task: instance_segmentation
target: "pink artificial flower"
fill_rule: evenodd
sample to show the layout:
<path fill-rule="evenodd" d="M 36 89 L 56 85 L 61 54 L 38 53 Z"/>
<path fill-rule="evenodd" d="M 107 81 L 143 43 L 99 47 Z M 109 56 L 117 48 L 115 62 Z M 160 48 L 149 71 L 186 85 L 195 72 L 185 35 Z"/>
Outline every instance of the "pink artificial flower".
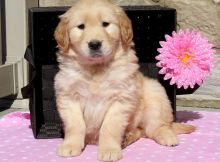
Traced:
<path fill-rule="evenodd" d="M 186 90 L 190 85 L 190 88 L 194 88 L 195 84 L 201 85 L 206 77 L 210 74 L 214 66 L 214 59 L 215 61 L 214 55 L 215 51 L 212 44 L 208 42 L 208 40 L 202 36 L 199 32 L 187 30 L 181 30 L 177 33 L 173 31 L 172 36 L 166 35 L 165 36 L 166 41 L 160 41 L 161 48 L 158 48 L 159 55 L 155 59 L 159 61 L 156 65 L 161 68 L 158 74 L 164 74 L 164 80 L 172 79 L 170 81 L 170 85 L 177 84 L 177 88 L 181 88 L 183 86 Z"/>

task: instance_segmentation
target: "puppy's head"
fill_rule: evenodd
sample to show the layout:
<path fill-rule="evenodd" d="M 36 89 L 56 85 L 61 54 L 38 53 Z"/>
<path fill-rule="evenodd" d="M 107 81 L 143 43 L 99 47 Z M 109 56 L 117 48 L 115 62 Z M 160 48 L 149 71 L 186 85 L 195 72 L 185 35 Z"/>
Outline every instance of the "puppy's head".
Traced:
<path fill-rule="evenodd" d="M 100 64 L 108 62 L 113 59 L 115 54 L 119 48 L 126 50 L 130 48 L 133 36 L 131 23 L 128 17 L 120 7 L 116 6 L 107 0 L 80 0 L 71 8 L 64 14 L 60 16 L 60 21 L 55 31 L 55 38 L 57 42 L 61 54 L 67 55 L 71 53 L 70 50 L 72 50 L 75 56 L 83 64 Z"/>

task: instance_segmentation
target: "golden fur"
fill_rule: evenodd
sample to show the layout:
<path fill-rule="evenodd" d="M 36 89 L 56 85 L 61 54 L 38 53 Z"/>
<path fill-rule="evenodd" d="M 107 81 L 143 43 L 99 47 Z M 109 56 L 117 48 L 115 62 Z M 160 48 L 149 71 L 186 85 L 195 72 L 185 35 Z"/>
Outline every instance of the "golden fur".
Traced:
<path fill-rule="evenodd" d="M 132 47 L 132 27 L 129 19 L 121 8 L 113 4 L 107 0 L 80 0 L 70 9 L 60 17 L 60 22 L 55 31 L 55 37 L 59 47 L 58 60 L 60 69 L 55 78 L 55 87 L 57 107 L 64 126 L 64 140 L 58 149 L 58 155 L 66 157 L 79 155 L 86 144 L 98 144 L 98 159 L 102 161 L 115 161 L 122 158 L 122 154 L 121 149 L 135 141 L 141 137 L 146 137 L 154 139 L 157 143 L 169 146 L 173 146 L 178 144 L 177 133 L 189 133 L 194 131 L 194 127 L 173 122 L 172 109 L 164 88 L 155 80 L 143 76 L 138 70 L 139 69 L 138 60 Z M 88 44 L 93 40 L 97 40 L 101 42 L 101 46 L 99 50 L 91 50 Z"/>

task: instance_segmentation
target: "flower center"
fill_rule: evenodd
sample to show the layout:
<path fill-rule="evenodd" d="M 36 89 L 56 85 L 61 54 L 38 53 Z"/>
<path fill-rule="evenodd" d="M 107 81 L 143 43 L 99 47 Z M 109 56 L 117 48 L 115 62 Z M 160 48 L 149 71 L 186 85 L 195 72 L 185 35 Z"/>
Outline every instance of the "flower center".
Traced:
<path fill-rule="evenodd" d="M 192 65 L 194 61 L 194 54 L 189 52 L 188 49 L 185 50 L 179 53 L 178 57 L 180 60 L 182 64 L 183 65 L 188 67 Z"/>
<path fill-rule="evenodd" d="M 186 61 L 187 63 L 190 57 L 187 53 L 184 53 L 184 55 L 182 59 L 182 63 L 185 64 L 186 64 Z"/>

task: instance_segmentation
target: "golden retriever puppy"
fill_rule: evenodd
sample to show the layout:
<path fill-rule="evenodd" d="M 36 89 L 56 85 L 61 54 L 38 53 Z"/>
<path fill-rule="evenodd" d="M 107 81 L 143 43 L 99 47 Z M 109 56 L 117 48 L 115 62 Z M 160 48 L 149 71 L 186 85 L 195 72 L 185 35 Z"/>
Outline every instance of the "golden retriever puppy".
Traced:
<path fill-rule="evenodd" d="M 133 38 L 131 22 L 122 9 L 107 0 L 80 0 L 64 14 L 60 18 L 60 22 L 57 27 L 55 33 L 55 38 L 59 46 L 58 60 L 60 69 L 55 78 L 55 90 L 57 107 L 64 126 L 64 141 L 59 147 L 57 152 L 59 156 L 67 157 L 80 155 L 86 144 L 98 144 L 98 159 L 102 161 L 115 161 L 122 158 L 122 148 L 142 137 L 147 137 L 152 139 L 162 145 L 173 146 L 178 144 L 177 133 L 189 133 L 194 131 L 194 127 L 173 122 L 172 109 L 164 88 L 155 80 L 149 78 L 145 78 L 138 70 L 139 69 L 138 60 L 133 49 L 132 36 Z"/>

